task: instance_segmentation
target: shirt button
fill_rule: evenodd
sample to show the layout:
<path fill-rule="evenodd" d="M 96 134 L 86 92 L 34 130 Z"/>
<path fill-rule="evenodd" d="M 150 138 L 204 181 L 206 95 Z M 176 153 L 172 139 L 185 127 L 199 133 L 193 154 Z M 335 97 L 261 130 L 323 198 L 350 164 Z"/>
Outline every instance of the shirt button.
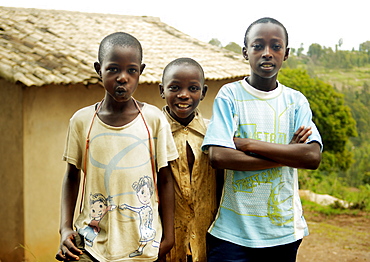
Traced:
<path fill-rule="evenodd" d="M 191 236 L 194 240 L 196 236 L 195 235 L 195 234 L 192 234 Z"/>

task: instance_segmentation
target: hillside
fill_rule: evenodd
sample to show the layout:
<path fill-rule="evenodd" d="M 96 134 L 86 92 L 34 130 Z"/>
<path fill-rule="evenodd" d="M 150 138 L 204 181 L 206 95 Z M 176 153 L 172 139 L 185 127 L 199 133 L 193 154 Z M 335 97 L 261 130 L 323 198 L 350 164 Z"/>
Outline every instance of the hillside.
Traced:
<path fill-rule="evenodd" d="M 367 67 L 356 68 L 348 69 L 326 69 L 322 67 L 318 67 L 314 68 L 314 75 L 323 81 L 332 85 L 336 87 L 341 92 L 345 87 L 349 87 L 362 88 L 366 84 L 370 86 L 370 66 Z"/>

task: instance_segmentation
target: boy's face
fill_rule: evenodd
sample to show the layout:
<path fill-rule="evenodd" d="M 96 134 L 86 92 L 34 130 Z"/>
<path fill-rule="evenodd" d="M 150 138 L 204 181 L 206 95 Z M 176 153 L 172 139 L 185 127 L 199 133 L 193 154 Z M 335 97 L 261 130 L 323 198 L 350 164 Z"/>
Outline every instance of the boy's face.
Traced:
<path fill-rule="evenodd" d="M 167 69 L 163 79 L 163 82 L 160 86 L 160 93 L 163 99 L 165 98 L 170 111 L 170 115 L 180 123 L 186 126 L 194 118 L 194 111 L 197 107 L 200 101 L 203 100 L 207 90 L 207 86 L 204 85 L 204 78 L 200 70 L 197 66 L 186 64 L 182 64 L 180 65 L 174 65 Z"/>
<path fill-rule="evenodd" d="M 139 77 L 146 65 L 141 64 L 140 55 L 138 49 L 134 47 L 124 47 L 116 45 L 110 48 L 100 65 L 97 61 L 94 65 L 96 71 L 100 76 L 107 93 L 117 102 L 124 102 L 129 100 L 137 88 L 139 81 Z"/>
<path fill-rule="evenodd" d="M 281 67 L 283 62 L 288 58 L 289 48 L 286 48 L 286 42 L 284 30 L 281 26 L 271 23 L 261 23 L 253 26 L 250 30 L 248 36 L 248 46 L 243 48 L 243 55 L 249 62 L 251 69 L 251 74 L 255 74 L 263 78 L 271 78 L 276 76 Z"/>

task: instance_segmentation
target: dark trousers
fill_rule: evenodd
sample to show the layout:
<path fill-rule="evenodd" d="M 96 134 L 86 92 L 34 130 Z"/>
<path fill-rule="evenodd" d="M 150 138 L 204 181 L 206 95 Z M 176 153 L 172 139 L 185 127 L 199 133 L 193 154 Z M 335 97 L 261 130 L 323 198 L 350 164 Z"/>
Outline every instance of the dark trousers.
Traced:
<path fill-rule="evenodd" d="M 297 241 L 292 243 L 272 247 L 262 248 L 251 248 L 242 246 L 226 241 L 220 239 L 208 234 L 207 237 L 207 242 L 209 246 L 208 262 L 268 262 L 272 261 L 275 262 L 295 262 L 296 260 L 297 252 L 302 240 Z"/>

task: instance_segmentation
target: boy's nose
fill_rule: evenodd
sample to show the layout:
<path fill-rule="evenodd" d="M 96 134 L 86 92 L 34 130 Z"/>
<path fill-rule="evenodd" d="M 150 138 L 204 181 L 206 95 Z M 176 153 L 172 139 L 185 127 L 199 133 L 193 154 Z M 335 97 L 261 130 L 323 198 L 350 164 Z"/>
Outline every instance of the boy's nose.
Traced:
<path fill-rule="evenodd" d="M 272 57 L 272 55 L 270 51 L 270 49 L 268 46 L 264 49 L 263 58 L 267 59 L 271 59 Z"/>
<path fill-rule="evenodd" d="M 126 76 L 125 72 L 122 72 L 118 74 L 117 78 L 117 82 L 119 82 L 123 83 L 127 82 L 127 74 Z"/>
<path fill-rule="evenodd" d="M 184 91 L 180 91 L 177 96 L 179 98 L 180 98 L 184 99 L 189 97 L 189 96 L 188 92 Z"/>

